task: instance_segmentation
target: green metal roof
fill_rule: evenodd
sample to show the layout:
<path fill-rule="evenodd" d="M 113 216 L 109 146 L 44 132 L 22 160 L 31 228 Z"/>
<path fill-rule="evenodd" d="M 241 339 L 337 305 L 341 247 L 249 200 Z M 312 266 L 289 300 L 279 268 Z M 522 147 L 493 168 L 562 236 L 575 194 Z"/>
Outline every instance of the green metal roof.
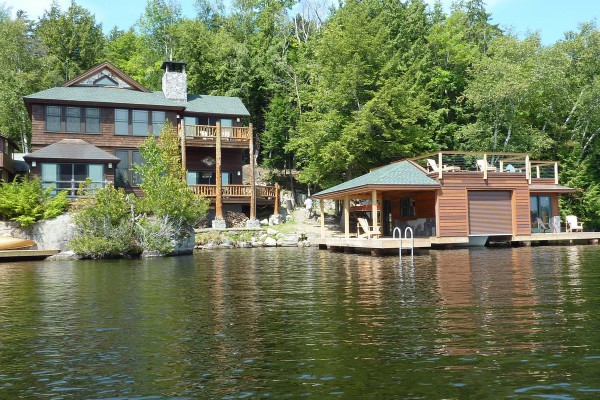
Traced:
<path fill-rule="evenodd" d="M 55 87 L 23 97 L 27 103 L 37 100 L 46 101 L 62 101 L 105 104 L 126 104 L 146 106 L 183 109 L 187 112 L 194 113 L 231 115 L 236 116 L 251 116 L 240 99 L 236 97 L 216 96 L 188 94 L 188 101 L 184 102 L 173 101 L 165 98 L 162 91 L 148 92 L 143 92 L 135 90 L 114 88 L 96 87 L 72 86 L 68 87 Z"/>
<path fill-rule="evenodd" d="M 438 182 L 428 177 L 424 171 L 409 161 L 400 161 L 402 162 L 393 163 L 375 170 L 371 172 L 327 189 L 315 194 L 314 197 L 321 197 L 324 195 L 356 189 L 371 186 L 388 186 L 392 185 L 397 186 L 422 186 L 434 188 L 441 186 Z"/>

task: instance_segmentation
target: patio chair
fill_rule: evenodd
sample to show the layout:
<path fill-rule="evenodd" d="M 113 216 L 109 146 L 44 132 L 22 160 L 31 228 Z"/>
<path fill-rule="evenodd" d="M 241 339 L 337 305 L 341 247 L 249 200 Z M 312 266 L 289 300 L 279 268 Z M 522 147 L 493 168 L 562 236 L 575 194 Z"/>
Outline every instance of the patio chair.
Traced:
<path fill-rule="evenodd" d="M 542 230 L 542 233 L 546 233 L 546 231 L 551 231 L 551 230 L 550 226 L 546 223 L 543 222 L 541 218 L 537 217 L 536 220 L 537 222 L 538 228 Z"/>
<path fill-rule="evenodd" d="M 571 232 L 578 231 L 583 232 L 583 222 L 578 222 L 578 220 L 577 216 L 573 215 L 568 215 L 564 218 L 566 218 L 566 228 L 567 232 Z"/>
<path fill-rule="evenodd" d="M 358 238 L 362 238 L 367 237 L 369 240 L 372 236 L 374 238 L 378 238 L 381 234 L 381 232 L 377 229 L 373 229 L 369 226 L 368 221 L 364 218 L 358 218 L 357 232 L 357 236 Z M 363 233 L 361 234 L 360 232 L 362 228 Z"/>
<path fill-rule="evenodd" d="M 442 172 L 449 172 L 460 171 L 460 167 L 456 166 L 453 166 L 444 164 L 443 166 L 442 164 Z M 439 169 L 437 164 L 435 160 L 433 159 L 427 159 L 428 165 L 432 172 L 439 172 Z"/>
<path fill-rule="evenodd" d="M 496 167 L 492 166 L 488 164 L 486 165 L 486 161 L 482 159 L 480 159 L 476 161 L 476 162 L 478 170 L 483 172 L 485 168 L 488 172 L 496 172 Z"/>

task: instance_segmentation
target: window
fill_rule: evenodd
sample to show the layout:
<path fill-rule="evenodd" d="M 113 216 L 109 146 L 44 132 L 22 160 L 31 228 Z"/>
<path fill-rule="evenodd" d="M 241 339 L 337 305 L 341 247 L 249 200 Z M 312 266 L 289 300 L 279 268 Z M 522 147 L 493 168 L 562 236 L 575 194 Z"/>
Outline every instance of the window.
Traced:
<path fill-rule="evenodd" d="M 77 107 L 66 107 L 66 132 L 72 132 L 77 133 L 81 132 L 81 108 Z"/>
<path fill-rule="evenodd" d="M 132 113 L 133 118 L 132 119 L 132 127 L 133 135 L 144 136 L 148 135 L 148 111 L 144 110 L 133 110 Z"/>
<path fill-rule="evenodd" d="M 85 108 L 85 133 L 100 133 L 100 112 L 99 108 Z"/>
<path fill-rule="evenodd" d="M 46 113 L 45 130 L 51 132 L 61 132 L 61 106 L 46 106 Z"/>
<path fill-rule="evenodd" d="M 152 131 L 155 136 L 159 136 L 165 124 L 165 112 L 163 111 L 153 111 L 152 114 Z"/>
<path fill-rule="evenodd" d="M 115 109 L 115 134 L 120 135 L 129 135 L 129 110 L 125 109 Z"/>
<path fill-rule="evenodd" d="M 532 230 L 538 229 L 537 218 L 540 218 L 544 223 L 548 224 L 552 220 L 551 197 L 548 195 L 531 195 L 530 198 L 530 213 Z"/>
<path fill-rule="evenodd" d="M 415 216 L 414 199 L 410 197 L 401 198 L 400 204 L 401 218 L 408 218 L 413 217 Z"/>
<path fill-rule="evenodd" d="M 79 189 L 79 184 L 84 181 L 89 177 L 92 181 L 91 189 L 100 188 L 104 186 L 104 164 L 66 163 L 41 163 L 41 172 L 44 189 L 54 184 L 56 189 L 53 194 L 60 190 L 67 190 L 69 196 L 76 196 Z"/>
<path fill-rule="evenodd" d="M 135 150 L 116 150 L 115 154 L 120 160 L 115 169 L 115 187 L 137 187 L 141 182 L 139 175 L 134 172 L 134 164 L 142 165 L 144 161 L 139 151 Z"/>

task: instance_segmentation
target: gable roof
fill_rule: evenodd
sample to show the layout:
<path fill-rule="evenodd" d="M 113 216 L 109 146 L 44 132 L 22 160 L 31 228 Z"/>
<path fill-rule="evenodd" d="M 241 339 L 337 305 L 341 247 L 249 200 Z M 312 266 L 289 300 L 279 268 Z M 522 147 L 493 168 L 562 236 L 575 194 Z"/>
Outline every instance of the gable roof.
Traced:
<path fill-rule="evenodd" d="M 399 189 L 434 189 L 441 186 L 439 183 L 427 176 L 425 171 L 411 161 L 406 160 L 394 163 L 374 170 L 368 173 L 335 186 L 322 191 L 314 195 L 315 198 L 325 199 L 326 198 L 333 198 L 337 195 L 355 193 L 384 188 L 389 189 L 396 187 Z"/>
<path fill-rule="evenodd" d="M 35 160 L 68 160 L 72 162 L 80 161 L 91 162 L 120 162 L 119 158 L 91 144 L 80 139 L 64 139 L 39 150 L 23 156 L 23 159 L 28 162 Z"/>
<path fill-rule="evenodd" d="M 106 61 L 96 65 L 84 72 L 65 83 L 62 87 L 70 87 L 75 86 L 81 84 L 86 80 L 103 71 L 103 70 L 107 70 L 111 74 L 119 78 L 125 82 L 129 85 L 134 89 L 143 92 L 150 92 L 150 90 L 146 88 L 127 75 L 126 73 L 109 62 Z M 115 80 L 112 77 L 111 80 Z"/>

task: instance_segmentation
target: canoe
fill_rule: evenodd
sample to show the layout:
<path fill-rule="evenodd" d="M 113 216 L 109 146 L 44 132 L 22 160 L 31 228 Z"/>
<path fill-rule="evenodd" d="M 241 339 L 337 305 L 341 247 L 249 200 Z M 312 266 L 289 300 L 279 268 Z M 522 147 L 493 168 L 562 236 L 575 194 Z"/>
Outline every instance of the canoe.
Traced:
<path fill-rule="evenodd" d="M 32 240 L 10 237 L 0 236 L 0 250 L 22 249 L 34 246 L 36 243 Z"/>

